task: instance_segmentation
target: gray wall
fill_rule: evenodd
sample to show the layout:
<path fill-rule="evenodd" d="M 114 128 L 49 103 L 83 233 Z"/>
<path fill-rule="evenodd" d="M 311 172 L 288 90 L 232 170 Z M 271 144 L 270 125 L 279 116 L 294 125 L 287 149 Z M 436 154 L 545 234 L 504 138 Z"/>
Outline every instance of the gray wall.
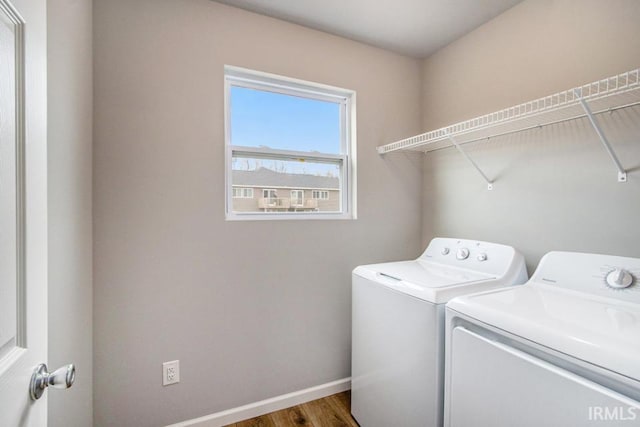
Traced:
<path fill-rule="evenodd" d="M 513 245 L 525 253 L 531 273 L 543 254 L 550 250 L 570 250 L 640 257 L 638 218 L 640 214 L 640 106 L 604 116 L 601 122 L 630 174 L 628 183 L 618 184 L 616 170 L 585 118 L 468 146 L 469 152 L 496 182 L 491 193 L 478 173 L 453 148 L 427 154 L 424 163 L 423 245 L 436 235 L 453 236 L 502 242 Z M 423 64 L 423 130 L 430 130 L 626 71 L 640 66 L 640 3 L 636 0 L 527 0 L 428 58 Z"/>
<path fill-rule="evenodd" d="M 92 167 L 92 0 L 48 0 L 48 145 L 49 297 L 49 348 L 48 365 L 52 370 L 69 363 L 76 363 L 77 375 L 74 386 L 66 391 L 49 391 L 48 402 L 50 427 L 84 427 L 92 425 L 92 382 L 93 374 L 92 351 Z"/>
<path fill-rule="evenodd" d="M 420 131 L 420 61 L 206 0 L 95 0 L 94 7 L 95 102 L 94 121 L 94 218 L 95 424 L 99 426 L 155 426 L 188 419 L 350 376 L 350 272 L 357 264 L 418 256 L 420 248 L 422 158 L 402 154 L 384 159 L 376 154 L 375 146 Z M 235 65 L 357 90 L 358 219 L 339 221 L 286 221 L 224 222 L 223 64 Z M 181 384 L 161 387 L 161 362 L 175 359 L 181 362 Z"/>

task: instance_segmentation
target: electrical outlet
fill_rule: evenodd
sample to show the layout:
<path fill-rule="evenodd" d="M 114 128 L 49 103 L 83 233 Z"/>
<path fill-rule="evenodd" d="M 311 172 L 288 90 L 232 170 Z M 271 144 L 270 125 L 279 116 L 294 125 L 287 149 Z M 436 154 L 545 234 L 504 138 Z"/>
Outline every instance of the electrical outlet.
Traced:
<path fill-rule="evenodd" d="M 177 383 L 180 381 L 179 360 L 173 360 L 175 361 L 163 362 L 163 386 L 165 386 Z"/>

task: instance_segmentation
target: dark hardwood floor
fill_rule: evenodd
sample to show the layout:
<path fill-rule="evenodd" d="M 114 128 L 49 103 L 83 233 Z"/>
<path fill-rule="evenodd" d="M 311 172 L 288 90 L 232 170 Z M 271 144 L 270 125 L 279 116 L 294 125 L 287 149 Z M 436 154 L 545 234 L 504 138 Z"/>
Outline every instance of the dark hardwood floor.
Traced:
<path fill-rule="evenodd" d="M 226 426 L 227 427 L 296 427 L 300 426 L 311 427 L 359 427 L 350 414 L 350 391 L 347 391 L 285 409 Z"/>

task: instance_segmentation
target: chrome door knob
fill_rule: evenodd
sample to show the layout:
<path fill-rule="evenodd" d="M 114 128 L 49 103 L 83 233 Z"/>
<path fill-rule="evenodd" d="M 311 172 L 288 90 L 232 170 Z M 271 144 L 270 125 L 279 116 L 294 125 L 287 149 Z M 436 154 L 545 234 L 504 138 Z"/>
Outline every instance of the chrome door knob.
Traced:
<path fill-rule="evenodd" d="M 67 389 L 73 385 L 75 378 L 75 366 L 71 364 L 61 367 L 52 373 L 48 373 L 46 364 L 40 364 L 35 369 L 32 376 L 30 386 L 30 395 L 33 400 L 38 400 L 42 395 L 47 387 L 51 387 L 59 389 Z"/>

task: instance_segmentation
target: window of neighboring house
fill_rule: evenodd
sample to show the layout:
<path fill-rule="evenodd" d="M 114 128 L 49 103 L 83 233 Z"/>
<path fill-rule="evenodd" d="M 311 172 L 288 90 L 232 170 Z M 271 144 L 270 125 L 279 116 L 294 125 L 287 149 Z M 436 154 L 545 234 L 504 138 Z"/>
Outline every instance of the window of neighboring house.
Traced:
<path fill-rule="evenodd" d="M 304 205 L 304 191 L 302 190 L 292 190 L 291 193 L 291 205 L 302 206 Z"/>
<path fill-rule="evenodd" d="M 355 218 L 355 92 L 338 88 L 229 66 L 225 66 L 226 176 L 226 209 L 227 219 Z M 263 188 L 263 197 L 255 203 L 234 203 L 239 186 Z M 337 193 L 336 202 L 326 203 L 321 206 L 314 202 L 305 207 L 304 190 L 311 191 L 313 199 L 329 200 L 329 191 L 315 188 L 329 189 Z"/>
<path fill-rule="evenodd" d="M 312 198 L 315 199 L 324 200 L 328 200 L 329 198 L 329 191 L 321 190 L 313 190 L 312 193 Z"/>
<path fill-rule="evenodd" d="M 254 197 L 253 188 L 242 188 L 234 187 L 232 190 L 232 197 L 235 198 L 252 198 Z"/>
<path fill-rule="evenodd" d="M 263 189 L 263 198 L 268 199 L 276 199 L 277 197 L 277 191 L 274 189 Z"/>

